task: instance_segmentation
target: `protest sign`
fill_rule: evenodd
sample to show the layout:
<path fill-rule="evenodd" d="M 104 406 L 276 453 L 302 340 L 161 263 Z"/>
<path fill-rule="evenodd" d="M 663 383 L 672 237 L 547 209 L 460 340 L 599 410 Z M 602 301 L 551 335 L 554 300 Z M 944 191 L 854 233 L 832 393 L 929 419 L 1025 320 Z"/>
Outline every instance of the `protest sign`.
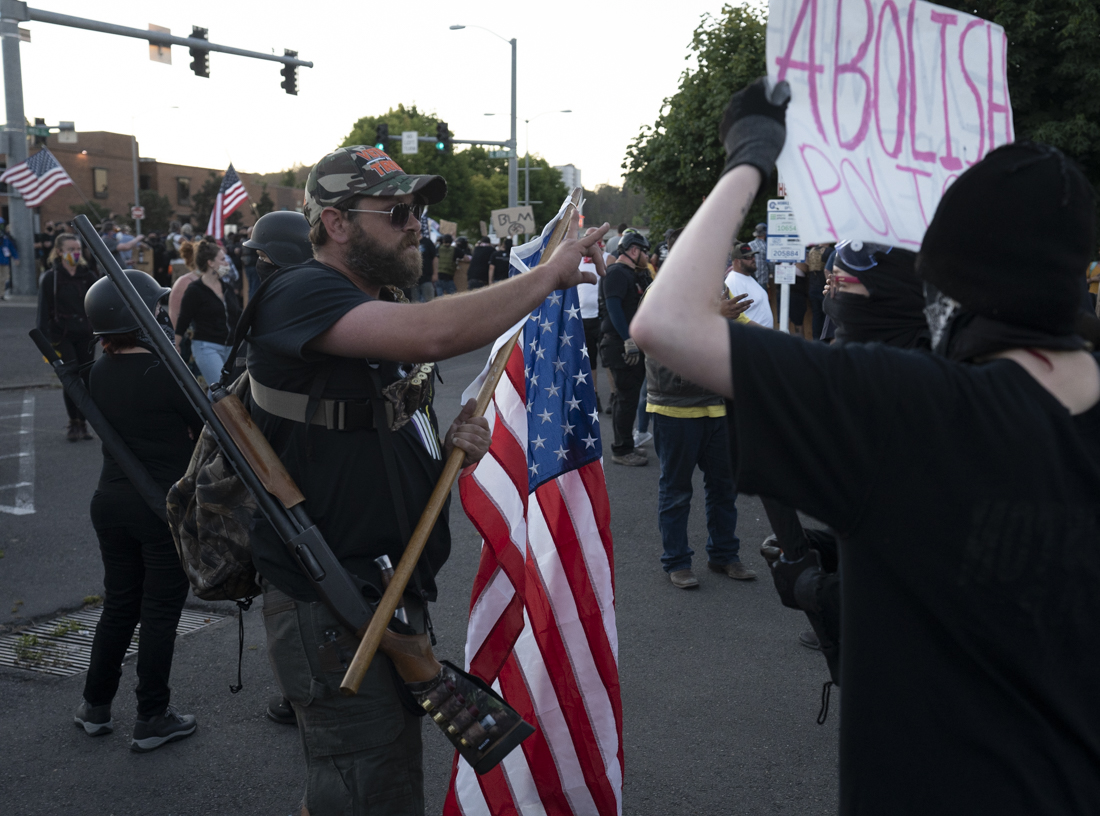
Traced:
<path fill-rule="evenodd" d="M 786 145 L 777 163 L 804 240 L 809 243 L 856 239 L 917 249 L 943 192 L 958 176 L 995 147 L 1014 140 L 1013 121 L 1006 76 L 1007 42 L 1003 28 L 976 17 L 919 0 L 770 0 L 767 36 L 768 80 L 790 82 L 792 97 L 786 118 Z"/>
<path fill-rule="evenodd" d="M 512 208 L 500 209 L 491 211 L 491 222 L 497 235 L 509 237 L 522 233 L 527 234 L 536 234 L 535 225 L 532 207 L 528 206 L 523 206 Z"/>
<path fill-rule="evenodd" d="M 457 223 L 440 219 L 439 224 L 439 230 L 441 234 L 449 234 L 453 236 L 457 236 Z"/>

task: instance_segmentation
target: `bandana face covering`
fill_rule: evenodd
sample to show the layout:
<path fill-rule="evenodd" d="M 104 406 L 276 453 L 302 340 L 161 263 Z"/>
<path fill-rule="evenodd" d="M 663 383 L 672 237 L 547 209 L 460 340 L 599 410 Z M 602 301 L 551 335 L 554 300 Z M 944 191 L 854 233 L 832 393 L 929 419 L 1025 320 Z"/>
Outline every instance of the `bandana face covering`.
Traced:
<path fill-rule="evenodd" d="M 922 311 L 923 299 L 919 283 L 913 272 L 913 254 L 904 250 L 871 244 L 860 245 L 844 242 L 838 246 L 836 267 L 837 277 L 846 272 L 855 274 L 869 293 L 865 295 L 837 290 L 824 299 L 823 309 L 838 326 L 835 337 L 838 344 L 850 342 L 878 342 L 898 348 L 928 348 L 928 330 Z"/>
<path fill-rule="evenodd" d="M 259 258 L 256 264 L 256 272 L 261 282 L 265 280 L 269 276 L 278 268 L 275 264 L 269 261 Z"/>
<path fill-rule="evenodd" d="M 174 330 L 169 317 L 167 309 L 163 305 L 158 303 L 154 311 L 155 318 L 161 330 L 170 343 L 174 344 L 175 336 Z M 140 346 L 155 353 L 155 349 L 152 340 L 148 334 L 142 326 L 137 332 L 136 342 Z"/>
<path fill-rule="evenodd" d="M 80 263 L 81 255 L 80 250 L 66 253 L 64 254 L 63 259 L 68 266 L 75 266 Z"/>

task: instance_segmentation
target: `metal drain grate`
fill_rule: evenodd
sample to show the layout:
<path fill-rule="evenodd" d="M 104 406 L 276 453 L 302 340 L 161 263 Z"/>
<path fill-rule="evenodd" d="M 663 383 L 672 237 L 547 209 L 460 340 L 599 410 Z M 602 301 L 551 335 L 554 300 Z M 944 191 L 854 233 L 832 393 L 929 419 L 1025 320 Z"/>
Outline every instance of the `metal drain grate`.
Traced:
<path fill-rule="evenodd" d="M 0 666 L 18 668 L 58 676 L 70 676 L 88 670 L 94 634 L 102 612 L 102 607 L 65 614 L 52 620 L 41 623 L 17 633 L 0 635 Z M 176 636 L 190 633 L 223 619 L 226 616 L 185 610 L 181 614 Z M 126 653 L 127 657 L 136 654 L 140 628 L 140 623 Z"/>

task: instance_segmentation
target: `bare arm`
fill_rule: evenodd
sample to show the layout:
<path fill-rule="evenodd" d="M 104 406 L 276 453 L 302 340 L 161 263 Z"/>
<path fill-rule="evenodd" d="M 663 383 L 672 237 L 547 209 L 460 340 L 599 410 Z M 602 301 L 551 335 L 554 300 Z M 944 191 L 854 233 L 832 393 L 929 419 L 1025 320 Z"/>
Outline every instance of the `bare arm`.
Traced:
<path fill-rule="evenodd" d="M 369 357 L 394 360 L 430 361 L 444 359 L 477 349 L 492 341 L 543 302 L 550 292 L 597 280 L 597 276 L 579 269 L 581 259 L 608 229 L 607 224 L 581 238 L 566 237 L 545 265 L 496 285 L 422 304 L 398 304 L 375 300 L 356 306 L 310 344 L 309 348 L 331 355 L 350 357 Z M 599 275 L 603 274 L 602 260 L 598 265 Z"/>
<path fill-rule="evenodd" d="M 761 183 L 760 171 L 744 163 L 723 176 L 684 230 L 631 323 L 631 335 L 645 352 L 687 379 L 728 397 L 732 397 L 728 322 L 714 307 L 714 293 L 722 286 L 729 249 Z"/>

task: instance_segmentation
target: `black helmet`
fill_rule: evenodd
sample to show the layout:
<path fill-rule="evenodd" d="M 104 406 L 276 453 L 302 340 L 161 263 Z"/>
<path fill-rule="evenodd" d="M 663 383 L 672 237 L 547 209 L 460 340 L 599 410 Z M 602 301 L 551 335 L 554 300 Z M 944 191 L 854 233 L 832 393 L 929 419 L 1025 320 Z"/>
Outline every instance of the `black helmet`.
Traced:
<path fill-rule="evenodd" d="M 629 229 L 621 238 L 619 242 L 616 250 L 619 255 L 624 254 L 631 248 L 635 246 L 641 247 L 644 252 L 648 253 L 650 249 L 647 239 L 640 233 Z"/>
<path fill-rule="evenodd" d="M 310 226 L 304 214 L 292 211 L 276 211 L 268 213 L 256 221 L 249 239 L 242 244 L 245 247 L 264 252 L 276 267 L 284 267 L 307 262 L 313 258 L 312 246 L 309 239 Z"/>
<path fill-rule="evenodd" d="M 95 282 L 87 291 L 84 303 L 85 311 L 92 328 L 94 335 L 121 334 L 137 331 L 141 326 L 123 299 L 117 287 L 110 278 L 104 277 Z M 125 274 L 149 309 L 153 311 L 157 303 L 170 294 L 170 290 L 160 285 L 148 274 L 135 270 L 125 270 Z"/>

